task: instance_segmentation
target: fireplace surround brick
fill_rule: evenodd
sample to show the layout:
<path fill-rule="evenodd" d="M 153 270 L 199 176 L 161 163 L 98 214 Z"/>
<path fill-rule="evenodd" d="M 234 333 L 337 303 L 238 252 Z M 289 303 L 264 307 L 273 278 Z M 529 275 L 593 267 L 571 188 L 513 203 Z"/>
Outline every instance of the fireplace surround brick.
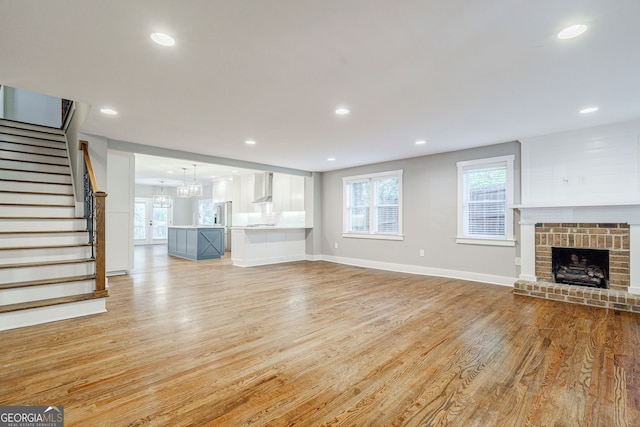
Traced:
<path fill-rule="evenodd" d="M 629 224 L 623 223 L 542 223 L 535 226 L 535 238 L 536 276 L 539 281 L 553 282 L 551 256 L 553 247 L 570 248 L 609 249 L 609 289 L 616 291 L 627 291 L 630 285 L 630 231 Z"/>

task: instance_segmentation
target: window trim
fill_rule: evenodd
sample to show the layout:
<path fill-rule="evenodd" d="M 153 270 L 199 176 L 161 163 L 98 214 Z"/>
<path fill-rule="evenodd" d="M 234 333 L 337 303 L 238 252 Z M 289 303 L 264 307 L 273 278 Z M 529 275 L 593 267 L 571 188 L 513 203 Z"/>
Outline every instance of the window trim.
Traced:
<path fill-rule="evenodd" d="M 403 207 L 403 170 L 394 170 L 392 171 L 382 172 L 345 177 L 342 178 L 343 182 L 343 201 L 342 212 L 343 220 L 342 237 L 349 238 L 377 239 L 382 240 L 404 240 L 402 219 Z M 383 233 L 370 230 L 367 232 L 360 232 L 347 231 L 347 223 L 348 223 L 346 210 L 347 206 L 347 185 L 354 182 L 370 181 L 371 185 L 369 212 L 369 223 L 371 227 L 375 224 L 374 220 L 375 214 L 375 197 L 373 180 L 383 178 L 391 178 L 396 177 L 399 179 L 398 212 L 398 233 Z"/>
<path fill-rule="evenodd" d="M 458 189 L 457 212 L 457 229 L 456 244 L 469 244 L 499 246 L 515 246 L 513 202 L 514 198 L 514 167 L 515 155 L 507 155 L 488 158 L 457 162 Z M 507 174 L 506 181 L 506 199 L 505 222 L 505 237 L 501 238 L 490 236 L 486 237 L 474 236 L 469 236 L 464 234 L 464 171 L 472 169 L 481 169 L 498 165 L 505 165 Z"/>

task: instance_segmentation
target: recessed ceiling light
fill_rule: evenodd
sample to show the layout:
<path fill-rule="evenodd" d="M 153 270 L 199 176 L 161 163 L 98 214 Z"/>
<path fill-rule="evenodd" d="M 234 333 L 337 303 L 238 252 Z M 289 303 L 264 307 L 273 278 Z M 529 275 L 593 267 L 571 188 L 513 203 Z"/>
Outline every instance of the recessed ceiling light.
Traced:
<path fill-rule="evenodd" d="M 216 176 L 215 175 L 211 175 L 210 178 L 215 178 Z"/>
<path fill-rule="evenodd" d="M 335 110 L 335 114 L 340 115 L 346 115 L 350 113 L 349 109 L 345 107 L 340 107 Z"/>
<path fill-rule="evenodd" d="M 557 38 L 562 39 L 570 39 L 578 36 L 582 34 L 587 30 L 587 26 L 582 24 L 576 24 L 578 25 L 573 25 L 566 28 L 561 31 L 557 34 Z"/>
<path fill-rule="evenodd" d="M 586 114 L 594 112 L 599 110 L 599 107 L 592 106 L 594 107 L 587 107 L 579 111 L 580 114 Z"/>
<path fill-rule="evenodd" d="M 168 34 L 162 33 L 157 32 L 150 35 L 151 38 L 154 42 L 163 46 L 171 46 L 175 45 L 175 40 L 170 36 Z"/>
<path fill-rule="evenodd" d="M 108 108 L 104 108 L 100 109 L 100 112 L 104 114 L 111 115 L 117 115 L 118 113 L 118 112 L 112 109 Z"/>
<path fill-rule="evenodd" d="M 233 173 L 237 173 L 239 171 L 235 170 L 230 171 Z"/>
<path fill-rule="evenodd" d="M 250 145 L 255 145 L 256 143 L 256 141 L 252 140 L 247 140 L 246 139 L 245 144 Z"/>
<path fill-rule="evenodd" d="M 426 140 L 417 140 L 415 143 L 415 145 L 422 145 L 426 144 Z"/>
<path fill-rule="evenodd" d="M 171 174 L 175 173 L 174 172 L 170 170 L 168 171 L 166 172 L 170 174 Z"/>
<path fill-rule="evenodd" d="M 331 157 L 326 160 L 330 161 L 335 161 L 336 159 L 332 157 Z"/>

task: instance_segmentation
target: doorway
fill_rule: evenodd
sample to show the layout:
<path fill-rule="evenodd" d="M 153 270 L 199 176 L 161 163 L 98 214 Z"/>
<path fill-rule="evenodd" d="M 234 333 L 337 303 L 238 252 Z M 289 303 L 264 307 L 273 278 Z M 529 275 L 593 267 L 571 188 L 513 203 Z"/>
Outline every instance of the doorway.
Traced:
<path fill-rule="evenodd" d="M 153 206 L 152 199 L 144 198 L 135 198 L 134 209 L 134 245 L 167 244 L 168 226 L 172 225 L 173 208 L 161 208 Z"/>

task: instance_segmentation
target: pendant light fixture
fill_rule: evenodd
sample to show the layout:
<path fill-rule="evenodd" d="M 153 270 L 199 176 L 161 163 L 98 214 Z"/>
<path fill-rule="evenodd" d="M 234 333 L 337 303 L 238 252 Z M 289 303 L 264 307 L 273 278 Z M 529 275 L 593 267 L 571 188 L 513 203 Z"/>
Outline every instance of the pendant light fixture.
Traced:
<path fill-rule="evenodd" d="M 177 187 L 177 197 L 186 198 L 191 196 L 190 193 L 190 186 L 186 184 L 186 172 L 187 168 L 182 168 L 183 170 L 183 183 L 181 186 Z"/>
<path fill-rule="evenodd" d="M 163 190 L 163 185 L 164 181 L 160 179 L 161 186 L 161 190 L 160 194 L 155 194 L 152 196 L 153 202 L 153 207 L 158 208 L 169 208 L 171 207 L 171 203 L 172 201 L 170 196 L 168 195 L 164 195 Z"/>
<path fill-rule="evenodd" d="M 190 197 L 195 197 L 202 196 L 202 185 L 197 181 L 196 176 L 196 169 L 197 165 L 193 163 L 194 171 L 193 183 L 188 186 L 189 190 L 189 193 Z"/>

